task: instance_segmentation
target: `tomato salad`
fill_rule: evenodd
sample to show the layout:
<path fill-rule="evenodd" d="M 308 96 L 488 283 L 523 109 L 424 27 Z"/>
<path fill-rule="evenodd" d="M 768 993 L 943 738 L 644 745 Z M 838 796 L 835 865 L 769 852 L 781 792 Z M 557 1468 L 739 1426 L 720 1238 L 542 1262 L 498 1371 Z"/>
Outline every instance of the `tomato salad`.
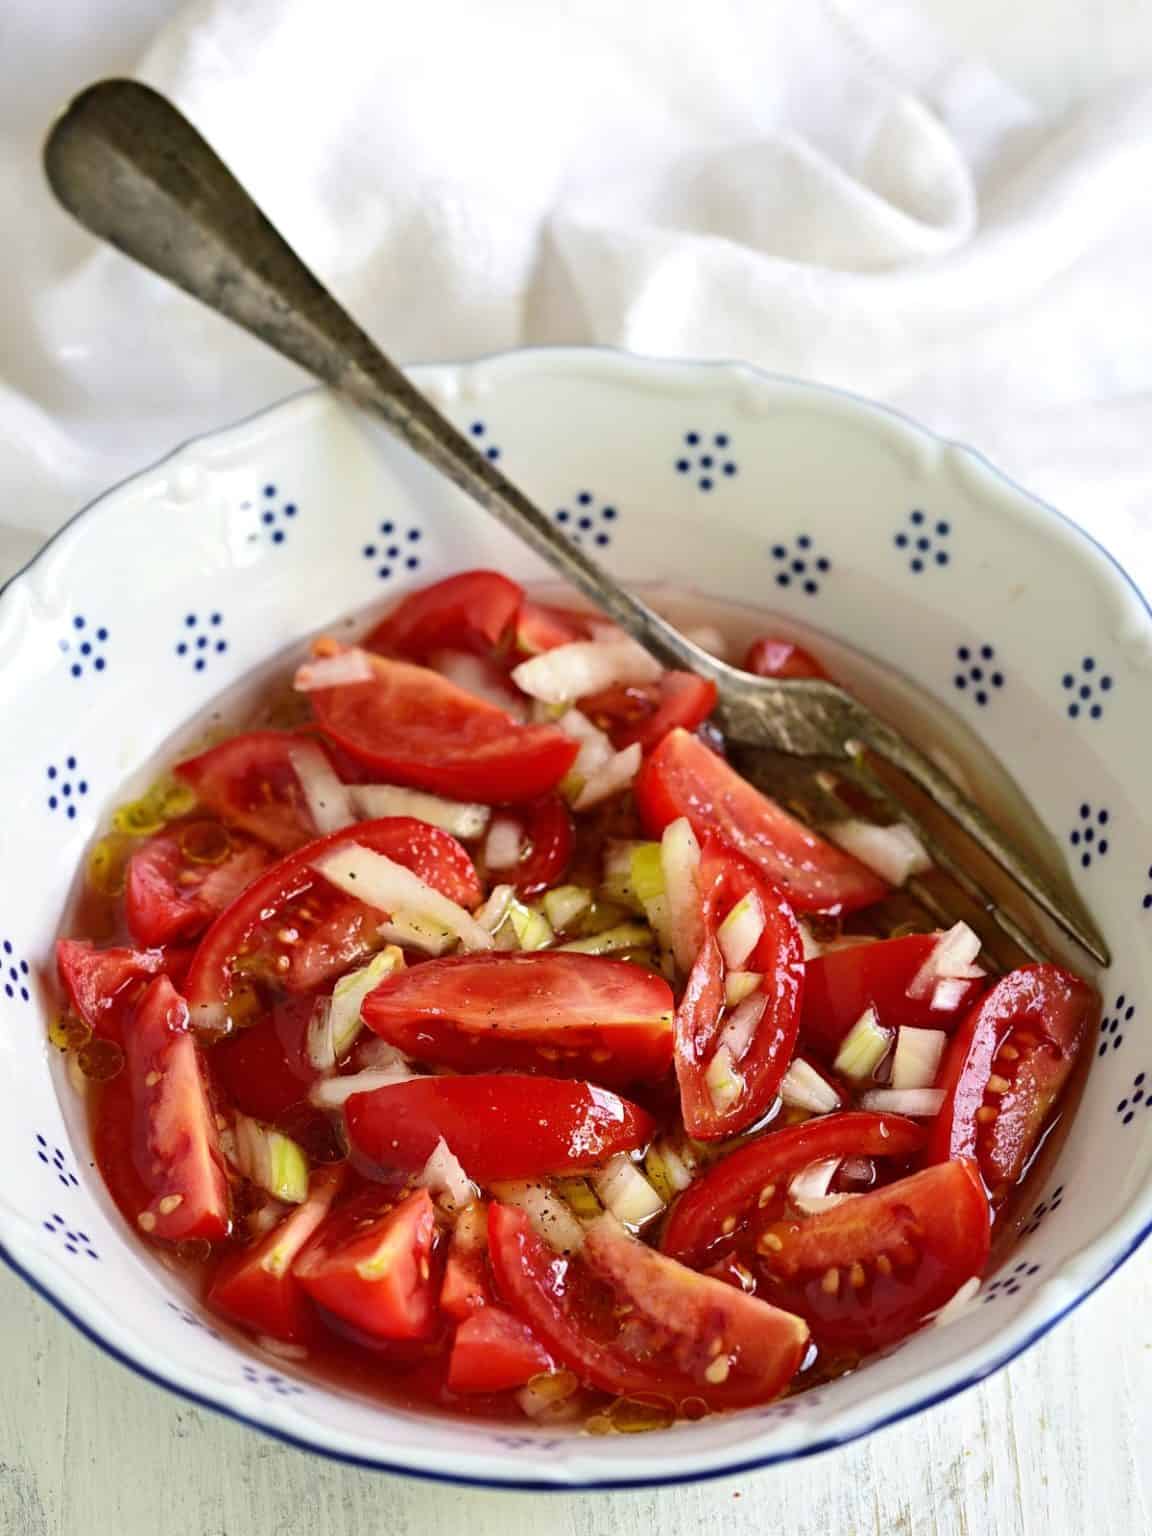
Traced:
<path fill-rule="evenodd" d="M 276 1354 L 439 1409 L 608 1430 L 646 1428 L 763 1401 L 845 1370 L 923 1326 L 985 1273 L 993 1235 L 1054 1120 L 1099 1002 L 1085 981 L 1049 963 L 996 971 L 972 929 L 910 930 L 899 888 L 930 862 L 911 830 L 845 814 L 819 833 L 737 775 L 709 718 L 716 696 L 710 682 L 668 671 L 597 615 L 542 605 L 501 574 L 474 570 L 410 595 L 355 647 L 321 638 L 271 712 L 177 763 L 91 850 L 75 929 L 57 948 L 64 1007 L 51 1032 L 88 1096 L 96 1162 L 126 1221 L 188 1272 L 208 1307 Z M 766 634 L 743 659 L 750 671 L 789 677 L 826 675 L 807 651 Z"/>

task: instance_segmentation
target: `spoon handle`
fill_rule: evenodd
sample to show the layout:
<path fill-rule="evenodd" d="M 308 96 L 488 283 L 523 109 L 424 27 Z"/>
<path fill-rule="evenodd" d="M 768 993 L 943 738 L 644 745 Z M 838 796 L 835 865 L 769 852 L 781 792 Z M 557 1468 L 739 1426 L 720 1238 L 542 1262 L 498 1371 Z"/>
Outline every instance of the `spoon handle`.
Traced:
<path fill-rule="evenodd" d="M 379 349 L 296 254 L 209 145 L 170 101 L 149 87 L 128 79 L 95 83 L 78 97 L 51 130 L 44 150 L 45 170 L 57 198 L 86 228 L 244 328 L 324 382 L 381 417 L 407 445 L 489 511 L 664 664 L 718 678 L 730 670 L 687 639 L 561 534 L 547 517 L 462 435 Z"/>

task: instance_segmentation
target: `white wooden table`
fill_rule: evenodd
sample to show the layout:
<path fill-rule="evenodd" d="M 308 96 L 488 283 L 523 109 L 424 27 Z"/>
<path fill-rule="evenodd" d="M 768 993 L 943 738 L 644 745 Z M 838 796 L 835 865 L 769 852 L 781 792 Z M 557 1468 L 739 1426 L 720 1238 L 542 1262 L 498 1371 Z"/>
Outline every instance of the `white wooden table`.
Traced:
<path fill-rule="evenodd" d="M 104 1357 L 7 1273 L 0 1273 L 0 1536 L 460 1536 L 649 1536 L 708 1532 L 912 1536 L 1040 1536 L 1090 1533 L 1137 1536 L 1152 1528 L 1152 1248 L 1135 1259 L 1065 1325 L 1004 1372 L 961 1398 L 844 1450 L 761 1474 L 671 1490 L 609 1495 L 507 1495 L 446 1488 L 355 1471 L 303 1455 L 161 1393 Z M 1086 88 L 1131 73 L 1152 73 L 1152 0 L 1020 0 L 920 0 L 922 9 L 1040 98 L 1060 106 Z M 172 6 L 173 0 L 120 0 L 115 50 L 131 57 L 131 32 Z M 101 6 L 57 8 L 57 24 L 100 26 Z M 105 66 L 112 50 L 103 36 L 91 49 Z M 24 0 L 3 0 L 4 22 L 10 22 Z"/>

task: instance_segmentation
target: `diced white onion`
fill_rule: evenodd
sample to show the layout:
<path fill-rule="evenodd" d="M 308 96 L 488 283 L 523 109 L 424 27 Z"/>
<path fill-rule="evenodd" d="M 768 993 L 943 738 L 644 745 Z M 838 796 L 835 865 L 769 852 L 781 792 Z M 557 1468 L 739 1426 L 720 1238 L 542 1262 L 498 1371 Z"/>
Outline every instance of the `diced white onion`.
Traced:
<path fill-rule="evenodd" d="M 509 884 L 501 884 L 493 887 L 486 900 L 474 913 L 475 921 L 489 933 L 495 933 L 507 916 L 510 905 L 515 898 L 515 888 Z"/>
<path fill-rule="evenodd" d="M 873 1076 L 891 1046 L 892 1036 L 891 1031 L 880 1026 L 874 1009 L 867 1008 L 842 1042 L 834 1062 L 835 1071 L 856 1080 L 863 1080 Z"/>
<path fill-rule="evenodd" d="M 526 719 L 527 709 L 524 700 L 506 685 L 503 674 L 482 658 L 466 652 L 444 650 L 433 654 L 429 659 L 432 668 L 459 688 L 493 705 L 518 720 Z"/>
<path fill-rule="evenodd" d="M 289 758 L 299 781 L 309 810 L 318 832 L 323 835 L 342 829 L 355 820 L 349 791 L 336 774 L 325 752 L 314 742 L 299 740 L 289 748 Z"/>
<path fill-rule="evenodd" d="M 871 1090 L 861 1095 L 860 1106 L 869 1111 L 894 1113 L 914 1117 L 932 1117 L 939 1111 L 945 1095 L 944 1090 L 931 1088 L 909 1089 L 880 1088 Z"/>
<path fill-rule="evenodd" d="M 783 1102 L 790 1107 L 802 1109 L 814 1114 L 827 1114 L 839 1109 L 841 1102 L 840 1094 L 818 1071 L 802 1058 L 796 1058 L 790 1065 L 782 1081 L 780 1091 Z"/>
<path fill-rule="evenodd" d="M 705 1071 L 705 1080 L 713 1106 L 721 1114 L 740 1098 L 745 1086 L 743 1077 L 735 1070 L 731 1053 L 726 1045 L 721 1044 L 712 1057 Z"/>
<path fill-rule="evenodd" d="M 493 948 L 492 936 L 463 908 L 436 890 L 408 868 L 371 849 L 354 843 L 329 853 L 312 864 L 315 870 L 336 887 L 385 913 L 426 916 L 454 931 L 466 949 L 483 950 Z"/>
<path fill-rule="evenodd" d="M 335 655 L 314 659 L 301 665 L 296 672 L 293 685 L 295 690 L 306 692 L 359 683 L 373 680 L 375 675 L 369 654 L 360 648 L 350 648 Z"/>
<path fill-rule="evenodd" d="M 600 769 L 587 778 L 573 802 L 573 808 L 578 811 L 585 810 L 621 792 L 630 786 L 641 767 L 642 751 L 639 743 L 634 743 L 616 754 Z"/>
<path fill-rule="evenodd" d="M 968 1314 L 981 1289 L 982 1282 L 979 1276 L 974 1276 L 965 1282 L 945 1304 L 930 1316 L 935 1326 L 940 1327 L 948 1326 Z"/>
<path fill-rule="evenodd" d="M 952 1012 L 962 1004 L 969 990 L 969 980 L 962 978 L 948 978 L 937 981 L 933 989 L 929 1009 L 936 1012 Z"/>
<path fill-rule="evenodd" d="M 729 652 L 728 643 L 721 631 L 715 625 L 703 624 L 683 630 L 685 637 L 716 658 L 722 660 L 727 659 Z"/>
<path fill-rule="evenodd" d="M 340 1109 L 352 1095 L 370 1092 L 410 1080 L 417 1075 L 408 1066 L 398 1063 L 391 1067 L 322 1079 L 315 1083 L 309 1093 L 309 1098 L 314 1106 L 324 1109 Z"/>
<path fill-rule="evenodd" d="M 902 1027 L 898 1030 L 897 1041 L 890 1081 L 891 1088 L 896 1090 L 930 1088 L 935 1080 L 947 1038 L 943 1031 L 919 1028 Z"/>
<path fill-rule="evenodd" d="M 490 825 L 484 851 L 485 862 L 490 869 L 501 870 L 513 868 L 519 863 L 523 850 L 523 831 L 519 822 L 511 817 L 497 816 Z"/>
<path fill-rule="evenodd" d="M 617 684 L 642 684 L 656 681 L 661 675 L 660 665 L 642 648 L 628 638 L 578 641 L 559 646 L 533 657 L 517 666 L 512 673 L 513 681 L 525 694 L 548 703 L 557 704 L 583 697 Z"/>
<path fill-rule="evenodd" d="M 478 1191 L 442 1136 L 433 1150 L 416 1182 L 419 1187 L 423 1187 L 443 1197 L 443 1203 L 451 1209 L 463 1209 L 476 1199 Z"/>
<path fill-rule="evenodd" d="M 489 807 L 482 804 L 456 801 L 422 791 L 384 784 L 348 785 L 352 801 L 361 816 L 370 819 L 398 816 L 409 816 L 438 827 L 461 839 L 471 839 L 481 836 L 488 824 L 491 812 Z"/>
<path fill-rule="evenodd" d="M 308 1025 L 306 1037 L 306 1049 L 309 1062 L 316 1072 L 323 1074 L 330 1073 L 335 1067 L 337 1059 L 331 1017 L 331 998 L 321 997 L 316 1000 Z"/>
<path fill-rule="evenodd" d="M 577 709 L 567 709 L 556 722 L 557 727 L 579 743 L 579 751 L 569 771 L 573 777 L 585 781 L 605 766 L 616 754 L 610 738 Z"/>
<path fill-rule="evenodd" d="M 913 999 L 927 998 L 940 980 L 967 977 L 979 954 L 981 946 L 980 938 L 968 924 L 961 921 L 941 935 L 906 989 L 906 995 Z"/>
<path fill-rule="evenodd" d="M 640 1227 L 663 1210 L 665 1203 L 640 1170 L 625 1153 L 611 1157 L 604 1169 L 592 1175 L 591 1180 L 597 1195 L 607 1209 L 626 1225 L 634 1228 Z"/>
<path fill-rule="evenodd" d="M 752 889 L 736 902 L 717 930 L 717 940 L 726 966 L 731 970 L 739 970 L 749 958 L 764 932 L 766 920 L 761 897 Z"/>
<path fill-rule="evenodd" d="M 378 953 L 364 966 L 347 974 L 338 981 L 328 1002 L 328 1023 L 334 1060 L 341 1060 L 349 1052 L 361 1029 L 361 1009 L 364 999 L 389 975 L 405 966 L 403 953 L 397 946 L 391 944 Z"/>
<path fill-rule="evenodd" d="M 415 949 L 434 957 L 445 954 L 456 946 L 457 934 L 453 929 L 424 915 L 396 912 L 391 919 L 378 924 L 377 933 L 391 945 Z"/>
<path fill-rule="evenodd" d="M 789 1196 L 794 1205 L 807 1214 L 814 1215 L 833 1208 L 854 1196 L 848 1193 L 829 1194 L 830 1184 L 840 1165 L 840 1158 L 828 1158 L 809 1164 L 792 1179 L 789 1186 Z"/>
<path fill-rule="evenodd" d="M 746 998 L 727 1017 L 719 1041 L 729 1052 L 732 1060 L 738 1062 L 745 1056 L 767 1007 L 768 999 L 761 991 Z"/>
<path fill-rule="evenodd" d="M 901 887 L 909 878 L 932 868 L 931 861 L 916 834 L 904 823 L 882 826 L 860 819 L 847 819 L 827 826 L 824 830 L 827 837 L 890 884 Z"/>
<path fill-rule="evenodd" d="M 572 885 L 565 885 L 546 891 L 541 898 L 546 916 L 554 929 L 563 930 L 592 906 L 593 892 L 583 887 Z"/>
<path fill-rule="evenodd" d="M 675 1145 L 665 1136 L 653 1143 L 646 1155 L 645 1164 L 652 1176 L 665 1179 L 672 1193 L 681 1192 L 690 1186 L 698 1170 L 698 1165 L 689 1150 Z"/>
<path fill-rule="evenodd" d="M 578 1251 L 584 1243 L 584 1229 L 567 1204 L 546 1184 L 530 1181 L 500 1181 L 493 1184 L 493 1192 L 500 1201 L 524 1209 L 535 1231 L 557 1252 L 568 1253 Z"/>
<path fill-rule="evenodd" d="M 763 973 L 752 971 L 729 970 L 725 977 L 725 1002 L 728 1007 L 735 1008 L 758 989 L 763 979 Z"/>
<path fill-rule="evenodd" d="M 633 922 L 625 922 L 581 939 L 573 940 L 556 946 L 558 952 L 580 953 L 594 955 L 606 955 L 628 950 L 648 948 L 654 943 L 655 936 L 650 928 L 645 925 Z"/>
<path fill-rule="evenodd" d="M 666 826 L 661 841 L 661 858 L 673 951 L 678 966 L 684 973 L 691 969 L 698 955 L 703 938 L 700 905 L 699 879 L 700 849 L 698 841 L 687 818 L 682 817 Z"/>
<path fill-rule="evenodd" d="M 824 951 L 824 946 L 815 938 L 809 925 L 798 919 L 797 923 L 803 946 L 803 959 L 806 961 L 819 958 Z"/>

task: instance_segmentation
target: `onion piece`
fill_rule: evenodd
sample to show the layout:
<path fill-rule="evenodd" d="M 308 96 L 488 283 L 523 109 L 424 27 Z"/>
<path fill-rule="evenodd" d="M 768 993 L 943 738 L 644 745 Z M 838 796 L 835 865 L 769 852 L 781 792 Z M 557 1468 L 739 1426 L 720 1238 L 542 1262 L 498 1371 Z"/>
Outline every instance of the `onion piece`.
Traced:
<path fill-rule="evenodd" d="M 824 953 L 825 947 L 817 940 L 808 924 L 797 918 L 797 926 L 800 932 L 803 949 L 803 960 L 808 960 L 818 958 Z"/>
<path fill-rule="evenodd" d="M 716 658 L 725 661 L 729 654 L 729 647 L 726 638 L 716 626 L 709 624 L 703 624 L 682 630 L 685 637 Z"/>
<path fill-rule="evenodd" d="M 639 743 L 634 743 L 616 754 L 600 769 L 591 775 L 583 784 L 572 803 L 574 810 L 579 811 L 587 809 L 621 792 L 630 786 L 640 769 L 642 758 L 642 750 Z"/>
<path fill-rule="evenodd" d="M 695 1178 L 699 1165 L 690 1149 L 683 1145 L 677 1146 L 668 1137 L 661 1137 L 650 1146 L 645 1156 L 644 1163 L 646 1174 L 656 1191 L 666 1200 L 688 1188 Z"/>
<path fill-rule="evenodd" d="M 910 877 L 931 869 L 932 862 L 916 834 L 904 823 L 881 826 L 868 821 L 850 818 L 824 827 L 824 834 L 834 843 L 893 886 L 903 886 Z"/>
<path fill-rule="evenodd" d="M 325 752 L 314 742 L 302 740 L 294 743 L 289 749 L 289 759 L 300 783 L 308 808 L 319 834 L 323 835 L 342 829 L 355 820 L 350 793 L 333 769 Z"/>
<path fill-rule="evenodd" d="M 791 1181 L 789 1187 L 789 1197 L 794 1205 L 807 1214 L 819 1214 L 855 1197 L 848 1192 L 829 1194 L 830 1184 L 842 1161 L 836 1157 L 820 1160 L 806 1166 Z"/>
<path fill-rule="evenodd" d="M 337 1059 L 331 1017 L 331 998 L 321 997 L 316 999 L 306 1032 L 306 1053 L 310 1064 L 318 1074 L 328 1074 L 334 1070 Z"/>
<path fill-rule="evenodd" d="M 739 970 L 749 958 L 764 932 L 766 921 L 763 905 L 758 892 L 751 890 L 736 902 L 718 927 L 717 940 L 726 966 L 731 970 Z"/>
<path fill-rule="evenodd" d="M 457 945 L 457 934 L 453 929 L 421 914 L 412 914 L 396 912 L 391 919 L 378 924 L 377 933 L 392 946 L 400 946 L 417 950 L 434 957 L 444 955 Z"/>
<path fill-rule="evenodd" d="M 450 1149 L 446 1141 L 441 1136 L 416 1181 L 417 1186 L 426 1188 L 431 1192 L 442 1197 L 441 1203 L 451 1211 L 466 1208 L 478 1197 L 478 1187 L 470 1180 L 459 1161 Z"/>
<path fill-rule="evenodd" d="M 585 1412 L 579 1396 L 579 1378 L 573 1371 L 562 1368 L 549 1372 L 541 1372 L 515 1393 L 518 1404 L 525 1415 L 534 1421 L 547 1422 L 563 1422 L 574 1418 Z"/>
<path fill-rule="evenodd" d="M 919 1117 L 931 1117 L 938 1113 L 945 1096 L 944 1090 L 931 1088 L 908 1089 L 880 1088 L 871 1090 L 861 1095 L 860 1106 L 866 1110 L 899 1114 L 914 1118 Z"/>
<path fill-rule="evenodd" d="M 522 721 L 526 718 L 527 710 L 524 700 L 506 684 L 502 673 L 482 658 L 471 653 L 443 650 L 430 655 L 429 663 L 432 668 L 459 688 L 497 707 L 515 719 Z"/>
<path fill-rule="evenodd" d="M 453 930 L 467 950 L 485 950 L 493 947 L 492 936 L 467 911 L 425 882 L 411 870 L 379 853 L 356 843 L 333 851 L 314 862 L 311 867 L 337 888 L 392 916 L 400 912 L 410 917 L 425 916 Z"/>
<path fill-rule="evenodd" d="M 944 1305 L 929 1315 L 934 1325 L 940 1327 L 948 1326 L 968 1314 L 982 1287 L 982 1282 L 980 1276 L 973 1276 L 962 1285 Z"/>
<path fill-rule="evenodd" d="M 604 1169 L 592 1175 L 591 1180 L 597 1195 L 605 1207 L 623 1223 L 634 1229 L 641 1227 L 664 1209 L 665 1202 L 640 1170 L 624 1152 L 610 1158 Z"/>
<path fill-rule="evenodd" d="M 295 673 L 293 686 L 296 691 L 307 692 L 371 681 L 375 675 L 370 655 L 362 649 L 353 647 L 332 655 L 314 659 L 301 665 Z"/>
<path fill-rule="evenodd" d="M 509 884 L 501 884 L 493 887 L 487 898 L 474 914 L 474 918 L 480 926 L 493 935 L 506 918 L 510 905 L 515 898 L 515 888 Z"/>
<path fill-rule="evenodd" d="M 556 945 L 557 952 L 581 953 L 591 955 L 603 955 L 652 947 L 655 937 L 653 931 L 644 924 L 626 922 L 601 931 L 591 936 Z"/>
<path fill-rule="evenodd" d="M 577 1251 L 584 1245 L 584 1229 L 565 1202 L 547 1184 L 531 1181 L 497 1181 L 491 1187 L 498 1200 L 524 1210 L 537 1233 L 557 1252 L 566 1254 Z"/>
<path fill-rule="evenodd" d="M 662 668 L 644 649 L 629 639 L 612 637 L 604 640 L 578 641 L 555 647 L 519 664 L 512 672 L 512 679 L 523 692 L 546 703 L 559 704 L 591 694 L 617 684 L 643 684 L 659 680 Z"/>
<path fill-rule="evenodd" d="M 906 994 L 909 998 L 920 999 L 928 996 L 940 980 L 963 978 L 972 980 L 971 969 L 979 954 L 981 946 L 980 938 L 967 923 L 960 921 L 940 936 L 935 945 L 907 987 Z"/>
<path fill-rule="evenodd" d="M 591 907 L 594 899 L 592 891 L 586 888 L 570 884 L 555 887 L 543 893 L 541 900 L 545 914 L 554 930 L 564 930 Z"/>
<path fill-rule="evenodd" d="M 471 839 L 481 836 L 487 827 L 491 813 L 490 808 L 482 804 L 456 801 L 422 791 L 384 784 L 347 785 L 353 804 L 361 816 L 369 820 L 395 816 L 409 816 L 440 828 L 461 839 Z"/>
<path fill-rule="evenodd" d="M 334 1110 L 342 1108 L 347 1099 L 356 1094 L 373 1092 L 378 1089 L 410 1080 L 418 1075 L 400 1061 L 393 1066 L 346 1075 L 339 1075 L 323 1079 L 314 1084 L 309 1094 L 310 1102 L 317 1108 Z"/>
<path fill-rule="evenodd" d="M 700 846 L 687 817 L 682 817 L 666 826 L 661 841 L 661 865 L 668 908 L 671 943 L 676 963 L 683 972 L 688 972 L 695 962 L 703 940 L 699 883 Z"/>
<path fill-rule="evenodd" d="M 514 868 L 520 861 L 524 847 L 522 827 L 518 821 L 510 817 L 498 816 L 492 820 L 485 843 L 484 860 L 489 869 L 500 870 Z"/>
<path fill-rule="evenodd" d="M 948 1036 L 943 1031 L 905 1026 L 898 1030 L 896 1047 L 889 1086 L 894 1090 L 930 1088 L 935 1080 Z"/>
<path fill-rule="evenodd" d="M 735 1008 L 758 989 L 763 979 L 763 973 L 752 971 L 730 970 L 725 977 L 725 1002 L 728 1007 Z"/>
<path fill-rule="evenodd" d="M 585 781 L 608 763 L 616 753 L 610 738 L 577 709 L 567 709 L 556 722 L 556 726 L 579 743 L 579 751 L 569 771 L 571 777 Z"/>
<path fill-rule="evenodd" d="M 817 1115 L 831 1113 L 841 1107 L 841 1095 L 808 1061 L 798 1057 L 792 1061 L 781 1083 L 780 1094 L 784 1103 L 790 1107 L 802 1109 Z"/>
<path fill-rule="evenodd" d="M 934 985 L 929 1006 L 931 1011 L 944 1012 L 953 1012 L 965 1000 L 969 987 L 969 979 L 956 977 L 939 980 Z"/>
<path fill-rule="evenodd" d="M 733 1061 L 740 1062 L 746 1054 L 759 1024 L 767 1008 L 768 1000 L 762 991 L 751 995 L 733 1009 L 727 1018 L 720 1036 L 720 1043 L 728 1050 Z"/>
<path fill-rule="evenodd" d="M 290 1204 L 301 1204 L 307 1198 L 309 1169 L 307 1157 L 297 1143 L 274 1128 L 237 1112 L 234 1123 L 234 1160 L 241 1173 L 277 1200 Z"/>
<path fill-rule="evenodd" d="M 713 1055 L 705 1071 L 705 1081 L 715 1111 L 722 1113 L 738 1100 L 744 1091 L 745 1083 L 743 1078 L 735 1069 L 731 1052 L 725 1044 L 721 1044 Z"/>
<path fill-rule="evenodd" d="M 889 1050 L 892 1040 L 892 1031 L 880 1026 L 875 1010 L 869 1006 L 843 1040 L 833 1064 L 836 1071 L 855 1080 L 862 1080 L 872 1077 Z"/>

